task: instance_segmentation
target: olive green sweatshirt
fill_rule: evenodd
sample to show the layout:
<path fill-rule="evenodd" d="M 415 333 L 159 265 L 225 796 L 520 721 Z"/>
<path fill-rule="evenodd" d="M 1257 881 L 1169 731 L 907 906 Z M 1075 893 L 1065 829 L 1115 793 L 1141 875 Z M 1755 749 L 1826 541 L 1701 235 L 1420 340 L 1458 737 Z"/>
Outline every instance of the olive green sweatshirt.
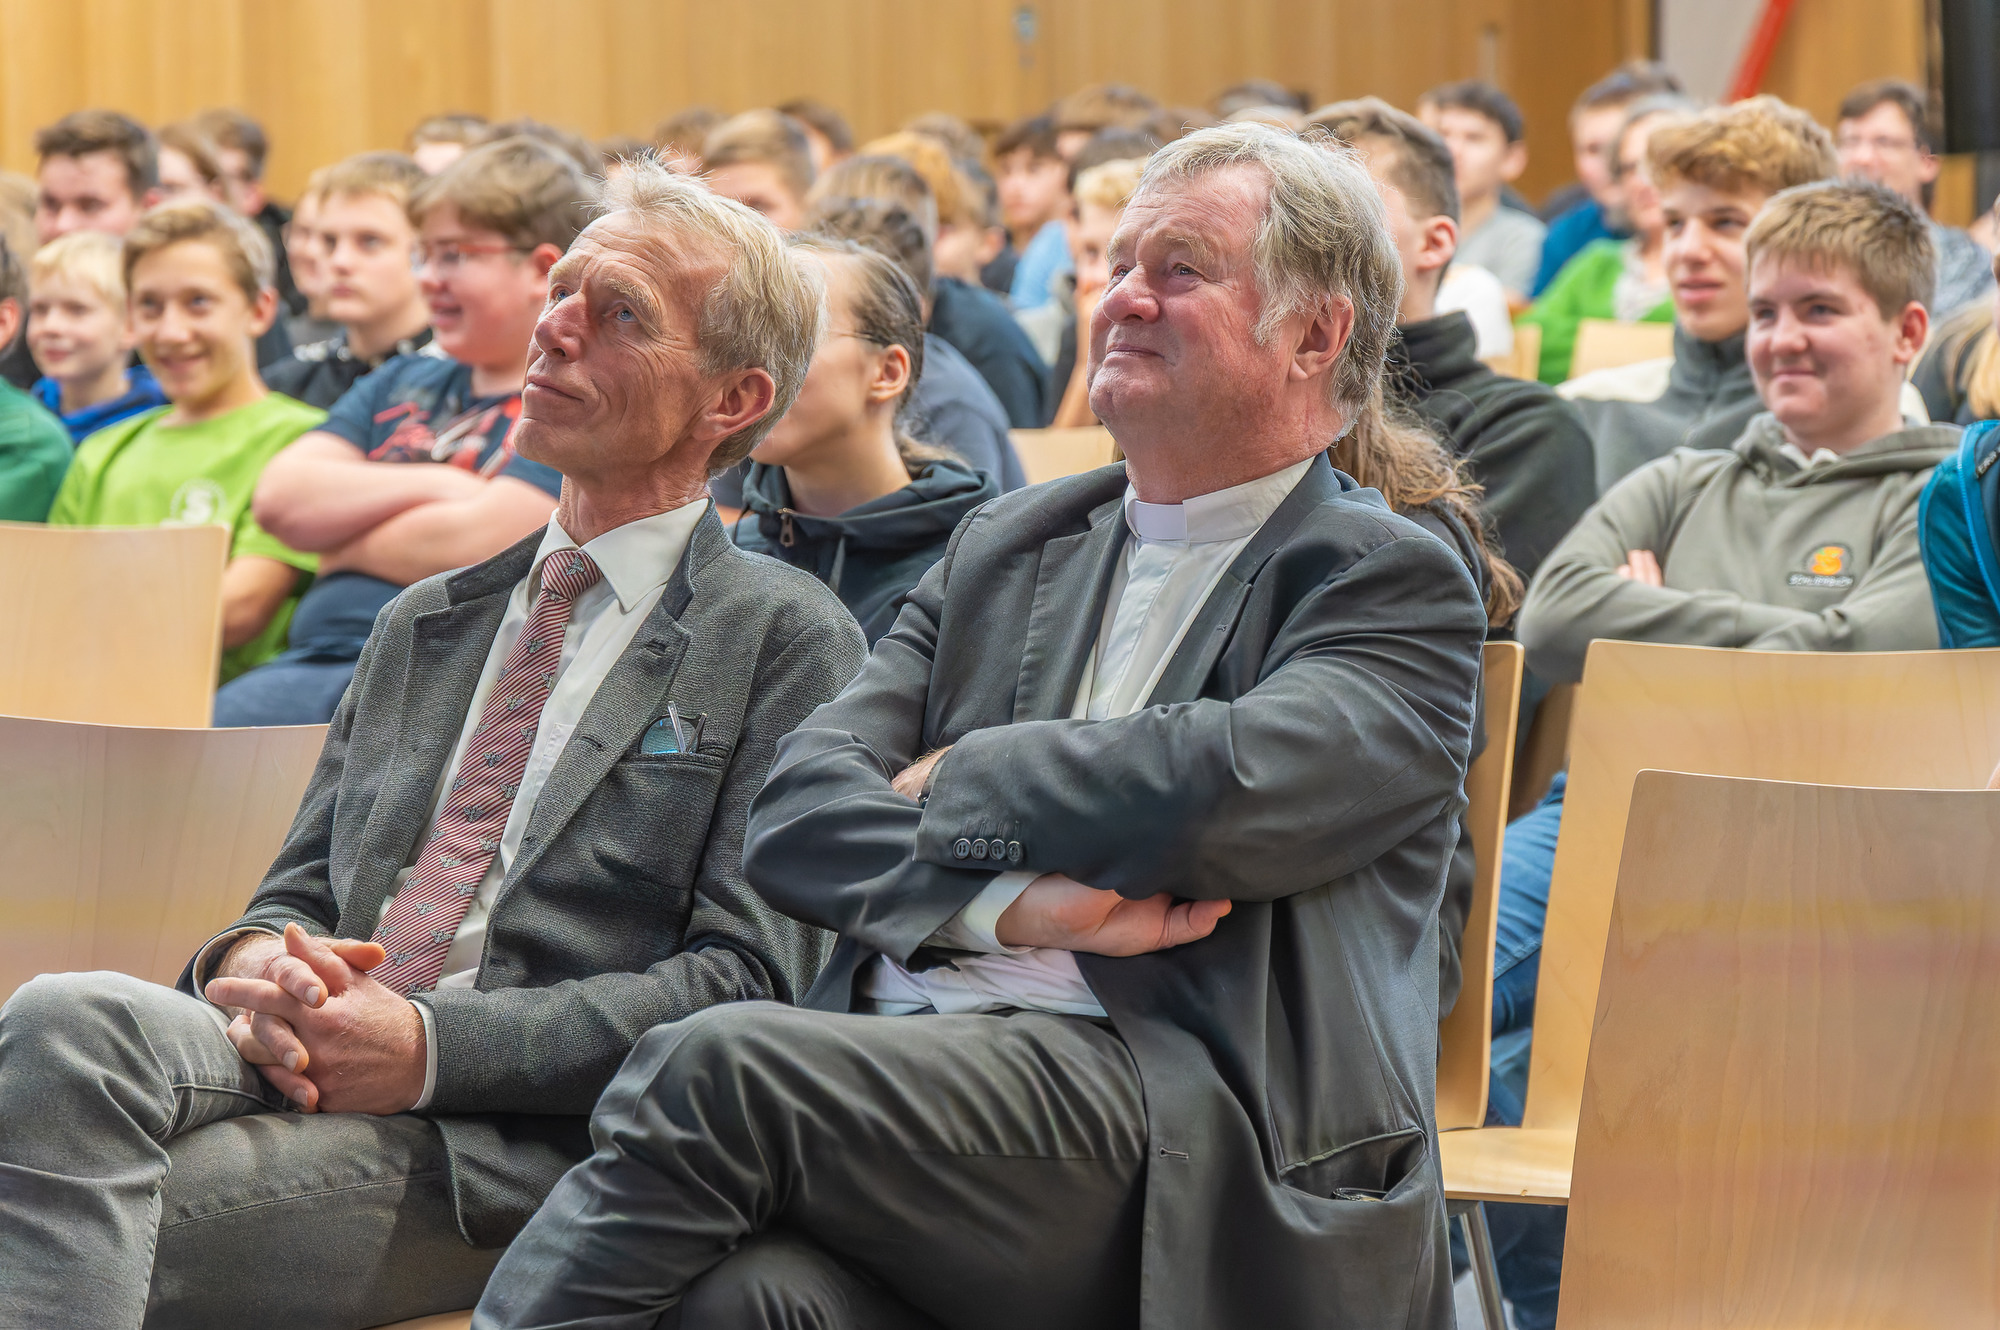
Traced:
<path fill-rule="evenodd" d="M 1596 638 L 1766 650 L 1859 651 L 1930 649 L 1939 645 L 1917 538 L 1918 500 L 1929 470 L 1955 446 L 1959 430 L 1949 426 L 1908 427 L 1870 442 L 1844 457 L 1803 466 L 1785 447 L 1781 426 L 1767 413 L 1755 416 L 1730 450 L 1679 450 L 1630 473 L 1591 508 L 1542 565 L 1518 618 L 1518 634 L 1531 669 L 1553 681 L 1578 681 L 1589 642 Z M 1618 577 L 1616 570 L 1634 549 L 1654 552 L 1666 582 L 1658 588 Z"/>

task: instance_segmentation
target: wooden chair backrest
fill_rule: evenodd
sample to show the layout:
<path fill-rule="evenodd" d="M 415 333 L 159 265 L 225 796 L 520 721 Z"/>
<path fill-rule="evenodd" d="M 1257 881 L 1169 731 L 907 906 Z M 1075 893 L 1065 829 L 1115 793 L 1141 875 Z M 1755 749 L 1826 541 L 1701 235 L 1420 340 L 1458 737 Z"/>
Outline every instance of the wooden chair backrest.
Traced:
<path fill-rule="evenodd" d="M 1570 372 L 1574 378 L 1594 371 L 1673 356 L 1673 324 L 1662 322 L 1639 322 L 1586 318 L 1579 322 Z"/>
<path fill-rule="evenodd" d="M 1601 641 L 1591 643 L 1570 734 L 1570 776 L 1556 852 L 1538 981 L 1525 1127 L 1575 1129 L 1633 779 L 1646 768 L 1761 779 L 1916 789 L 1981 788 L 2000 756 L 2000 650 L 1887 653 L 1786 653 Z"/>
<path fill-rule="evenodd" d="M 1101 426 L 1063 429 L 1018 429 L 1009 432 L 1029 484 L 1034 484 L 1081 473 L 1107 465 L 1115 459 L 1115 446 L 1109 431 Z"/>
<path fill-rule="evenodd" d="M 0 522 L 0 623 L 0 713 L 107 724 L 199 727 L 209 725 L 221 638 L 221 581 L 229 544 L 229 530 L 221 526 L 136 528 L 69 528 Z"/>
<path fill-rule="evenodd" d="M 1569 730 L 1573 713 L 1576 685 L 1569 683 L 1558 683 L 1551 686 L 1539 702 L 1517 761 L 1510 793 L 1510 820 L 1527 812 L 1546 795 L 1556 774 L 1564 770 L 1568 762 Z"/>
<path fill-rule="evenodd" d="M 2000 1280 L 1993 1274 L 2000 1213 L 2000 896 L 1992 888 L 2000 851 L 2000 792 L 1835 788 L 1645 771 L 1635 782 L 1578 1129 L 1561 1286 L 1561 1326 L 2000 1326 Z"/>
<path fill-rule="evenodd" d="M 325 725 L 261 729 L 147 729 L 0 716 L 0 1001 L 37 973 L 107 968 L 170 984 L 199 945 L 240 915 L 281 846 L 322 747 Z"/>
<path fill-rule="evenodd" d="M 1503 355 L 1486 358 L 1484 362 L 1497 373 L 1510 377 L 1532 381 L 1538 377 L 1542 342 L 1542 327 L 1537 324 L 1517 324 L 1514 328 L 1514 343 L 1511 352 Z"/>
<path fill-rule="evenodd" d="M 1513 761 L 1524 652 L 1517 642 L 1492 642 L 1483 648 L 1483 693 L 1486 747 L 1466 775 L 1468 805 L 1463 832 L 1472 839 L 1476 867 L 1473 894 L 1461 942 L 1462 985 L 1454 1009 L 1441 1023 L 1435 1118 L 1440 1131 L 1480 1126 L 1485 1118 L 1490 1056 L 1493 963 L 1497 920 L 1498 878 Z"/>

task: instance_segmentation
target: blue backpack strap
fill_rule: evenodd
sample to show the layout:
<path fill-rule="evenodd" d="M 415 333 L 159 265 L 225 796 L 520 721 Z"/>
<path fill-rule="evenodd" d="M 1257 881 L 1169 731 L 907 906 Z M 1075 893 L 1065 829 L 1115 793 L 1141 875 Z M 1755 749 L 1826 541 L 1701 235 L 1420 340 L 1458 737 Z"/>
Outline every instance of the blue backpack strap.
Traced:
<path fill-rule="evenodd" d="M 1939 644 L 1948 649 L 2000 645 L 2000 566 L 1986 500 L 1989 491 L 2000 500 L 2000 433 L 1984 424 L 1965 433 L 1957 450 L 1939 462 L 1920 495 L 1917 534 L 1936 616 Z"/>
<path fill-rule="evenodd" d="M 1996 611 L 2000 611 L 2000 551 L 1996 551 L 1996 530 L 2000 530 L 2000 452 L 2000 421 L 1985 421 L 1970 427 L 1961 440 L 1959 474 L 1960 501 L 1983 583 Z"/>

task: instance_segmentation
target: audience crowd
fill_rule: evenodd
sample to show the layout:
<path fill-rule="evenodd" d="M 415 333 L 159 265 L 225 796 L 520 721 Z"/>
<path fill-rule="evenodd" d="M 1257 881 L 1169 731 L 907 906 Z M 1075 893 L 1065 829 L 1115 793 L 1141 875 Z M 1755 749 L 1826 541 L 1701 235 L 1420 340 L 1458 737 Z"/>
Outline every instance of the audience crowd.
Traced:
<path fill-rule="evenodd" d="M 205 995 L 245 1066 L 199 1073 L 239 1102 L 117 1140 L 141 1173 L 169 1157 L 159 1139 L 232 1114 L 344 1105 L 304 1073 L 315 1011 L 346 991 L 422 995 L 414 1095 L 355 1073 L 348 1108 L 440 1112 L 445 1144 L 394 1144 L 409 1176 L 444 1149 L 478 1180 L 432 1203 L 440 1285 L 475 1299 L 511 1237 L 482 1324 L 591 1324 L 648 1278 L 667 1302 L 732 1249 L 686 1304 L 754 1298 L 761 1278 L 810 1283 L 867 1324 L 915 1324 L 883 1289 L 884 1237 L 837 1243 L 838 1193 L 817 1194 L 799 1141 L 842 1130 L 941 1151 L 900 1087 L 938 1066 L 1019 1103 L 1038 1057 L 1114 1101 L 1200 1024 L 1100 960 L 1204 936 L 1229 909 L 1279 909 L 1237 879 L 1327 880 L 1378 871 L 1332 845 L 1314 871 L 1237 831 L 1202 847 L 1205 888 L 1142 842 L 1155 797 L 1192 822 L 1249 797 L 1218 771 L 1217 735 L 1160 729 L 1201 684 L 1168 663 L 1221 577 L 1269 621 L 1271 657 L 1217 636 L 1217 674 L 1291 698 L 1369 622 L 1429 644 L 1402 663 L 1347 664 L 1385 714 L 1427 705 L 1427 782 L 1458 782 L 1491 723 L 1455 693 L 1465 638 L 1525 646 L 1522 729 L 1598 638 L 1789 652 L 2000 646 L 2000 259 L 1930 213 L 1939 141 L 1923 91 L 1891 80 L 1855 88 L 1830 127 L 1770 96 L 1704 107 L 1660 64 L 1628 64 L 1583 92 L 1568 117 L 1576 181 L 1536 207 L 1516 191 L 1529 159 L 1521 109 L 1487 82 L 1445 83 L 1405 110 L 1371 97 L 1324 104 L 1254 81 L 1193 109 L 1101 84 L 991 133 L 939 112 L 865 142 L 825 103 L 670 115 L 647 142 L 449 113 L 415 126 L 406 146 L 321 165 L 289 209 L 265 192 L 265 131 L 232 109 L 151 128 L 112 110 L 79 111 L 38 132 L 36 178 L 1 195 L 0 362 L 0 520 L 75 526 L 227 525 L 216 725 L 333 725 L 299 825 L 245 921 L 197 956 L 175 1001 L 130 992 L 73 1047 L 134 1066 L 127 1020 L 188 1033 Z M 1197 1202 L 1258 1208 L 1238 1182 L 1130 1204 L 1131 1159 L 1187 1160 L 1188 1139 L 1145 1134 L 1146 1130 L 1075 1119 L 1073 1203 L 1059 1226 L 1089 1248 L 1036 1295 L 1078 1326 L 1130 1315 L 1097 1281 L 1136 1280 L 1142 1237 Z M 1494 982 L 1492 1123 L 1520 1123 L 1541 940 L 1567 781 L 1562 774 L 1505 838 Z M 1314 535 L 1352 604 L 1266 603 L 1250 582 L 1306 491 L 1372 515 Z M 1521 1330 L 1554 1325 L 1564 1211 L 1491 1206 L 1502 1280 Z M 1327 736 L 1259 711 L 1236 740 L 1278 742 L 1272 789 L 1298 792 L 1384 735 L 1390 721 L 1319 699 Z M 1437 856 L 1436 1006 L 1451 1008 L 1474 866 L 1469 839 L 1386 803 L 1375 821 Z M 1104 422 L 1133 477 L 1032 487 L 1009 431 Z M 1013 1174 L 906 1165 L 859 1214 L 901 1233 L 908 1195 L 1006 1209 L 1029 1184 Z M 1131 907 L 1180 898 L 1124 953 L 1076 940 L 1078 904 L 1036 894 L 1088 866 Z M 646 1275 L 603 1216 L 651 1187 L 709 1207 Z M 911 1041 L 744 999 L 890 1014 L 1028 1012 L 1020 1022 Z M 1573 375 L 1585 320 L 1671 325 L 1672 355 Z M 18 1103 L 23 1013 L 81 996 L 37 981 L 0 1016 L 0 1113 Z M 221 1277 L 165 1242 L 132 1285 L 200 1324 L 201 1296 L 159 1282 Z M 1384 1111 L 1361 1195 L 1403 1206 L 1403 1121 Z M 1225 410 L 1229 392 L 1274 354 L 1292 355 L 1291 396 Z M 667 701 L 633 645 L 713 683 L 700 714 Z M 57 1270 L 65 1243 L 120 1270 L 136 1259 L 54 1224 L 20 1239 Z M 699 883 L 658 923 L 618 915 L 631 881 Z M 1242 1020 L 1199 1035 L 1217 1063 L 1297 1037 Z M 1314 446 L 1247 470 L 1217 456 L 1282 425 Z M 1247 1091 L 1232 1071 L 1192 1092 L 1179 1123 L 1220 1134 L 1215 1105 Z M 1315 304 L 1270 277 L 1318 242 L 1331 301 Z M 501 896 L 532 898 L 568 951 L 506 932 Z M 1226 1299 L 1229 1278 L 1147 1275 L 1148 1296 Z M 1318 1305 L 1406 1315 L 1328 1275 Z M 1070 811 L 1007 812 L 1047 772 Z M 814 1050 L 824 1085 L 785 1082 L 788 1040 Z M 902 1296 L 949 1307 L 977 1298 L 916 1274 Z M 1059 861 L 1047 849 L 1131 818 L 1102 848 Z M 588 835 L 530 810 L 589 797 Z M 789 1236 L 763 1220 L 786 1187 L 805 1193 Z M 895 867 L 895 845 L 941 834 L 932 863 Z M 1516 328 L 1539 330 L 1539 360 L 1508 374 Z M 834 904 L 783 886 L 816 872 L 841 885 Z M 1252 242 L 1244 181 L 1255 176 L 1270 214 Z M 585 742 L 603 765 L 585 782 L 558 758 Z M 491 1000 L 528 987 L 557 996 L 496 1013 Z M 310 1158 L 392 1147 L 330 1136 Z M 545 726 L 497 739 L 499 706 Z M 0 1273 L 0 1307 L 40 1305 Z M 978 1149 L 1026 1150 L 1004 1122 Z M 874 1273 L 857 1281 L 798 1232 Z"/>

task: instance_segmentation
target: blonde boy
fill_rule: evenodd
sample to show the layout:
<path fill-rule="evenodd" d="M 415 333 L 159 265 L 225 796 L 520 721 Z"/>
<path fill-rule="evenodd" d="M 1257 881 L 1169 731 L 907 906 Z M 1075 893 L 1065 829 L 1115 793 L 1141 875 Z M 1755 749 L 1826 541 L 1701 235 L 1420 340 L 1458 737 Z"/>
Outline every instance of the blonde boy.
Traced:
<path fill-rule="evenodd" d="M 232 530 L 230 561 L 223 576 L 223 680 L 273 656 L 282 644 L 292 606 L 315 566 L 313 558 L 285 547 L 258 527 L 250 512 L 251 494 L 266 461 L 324 417 L 322 412 L 268 391 L 258 374 L 251 346 L 277 314 L 272 250 L 257 227 L 217 202 L 196 202 L 153 210 L 140 218 L 124 239 L 122 266 L 136 344 L 170 402 L 94 434 L 81 446 L 50 511 L 50 524 L 83 526 L 226 525 Z"/>
<path fill-rule="evenodd" d="M 118 238 L 99 232 L 73 232 L 44 245 L 30 260 L 27 338 L 31 354 L 43 376 L 31 389 L 42 405 L 60 418 L 76 444 L 98 430 L 165 403 L 166 399 L 149 369 L 130 365 L 134 341 L 128 320 L 122 270 L 122 245 Z"/>

